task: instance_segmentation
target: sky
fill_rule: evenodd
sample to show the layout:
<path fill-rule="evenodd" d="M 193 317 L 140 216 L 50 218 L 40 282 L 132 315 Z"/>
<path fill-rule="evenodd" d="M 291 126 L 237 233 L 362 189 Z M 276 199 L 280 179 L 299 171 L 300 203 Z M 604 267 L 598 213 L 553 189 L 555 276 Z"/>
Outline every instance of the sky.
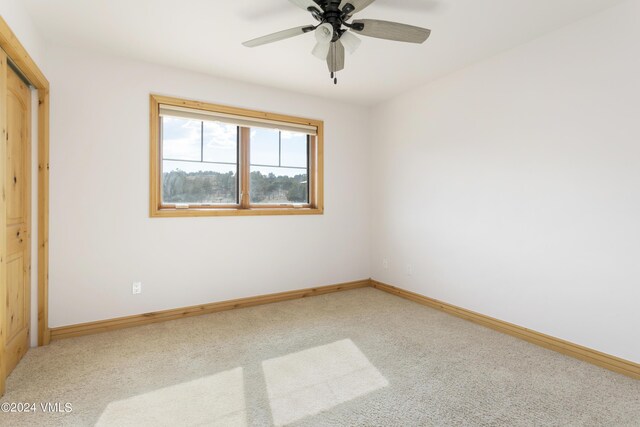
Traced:
<path fill-rule="evenodd" d="M 163 159 L 200 161 L 201 157 L 208 162 L 235 163 L 231 165 L 226 165 L 203 163 L 168 161 L 164 160 L 164 172 L 179 169 L 187 172 L 208 171 L 215 171 L 223 173 L 236 170 L 235 164 L 237 157 L 237 126 L 219 122 L 194 120 L 167 116 L 163 116 Z M 293 176 L 306 172 L 302 169 L 285 168 L 280 166 L 298 167 L 306 168 L 307 159 L 306 142 L 306 135 L 302 133 L 282 132 L 281 154 L 279 145 L 280 137 L 278 130 L 259 128 L 251 128 L 251 165 L 261 165 L 252 167 L 252 171 L 259 171 L 264 174 L 273 173 L 277 175 Z"/>

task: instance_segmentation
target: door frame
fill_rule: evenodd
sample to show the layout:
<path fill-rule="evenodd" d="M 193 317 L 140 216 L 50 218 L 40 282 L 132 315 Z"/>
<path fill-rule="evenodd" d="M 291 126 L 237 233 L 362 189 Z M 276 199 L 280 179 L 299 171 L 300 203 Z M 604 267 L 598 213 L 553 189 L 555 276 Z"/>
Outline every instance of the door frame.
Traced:
<path fill-rule="evenodd" d="M 38 308 L 38 346 L 48 345 L 50 341 L 50 330 L 48 326 L 48 298 L 49 214 L 49 113 L 50 107 L 49 82 L 10 28 L 4 19 L 0 15 L 0 47 L 4 52 L 0 52 L 0 95 L 4 101 L 0 103 L 0 170 L 6 171 L 6 93 L 7 59 L 12 62 L 37 90 L 38 96 L 38 178 L 38 202 L 37 206 L 38 228 L 38 257 L 37 274 L 38 290 L 37 294 Z M 6 301 L 6 255 L 7 247 L 6 224 L 6 201 L 2 195 L 6 187 L 6 174 L 0 172 L 0 302 Z M 6 360 L 4 352 L 4 342 L 6 331 L 6 307 L 3 302 L 0 306 L 0 364 L 0 396 L 4 393 L 6 376 Z"/>

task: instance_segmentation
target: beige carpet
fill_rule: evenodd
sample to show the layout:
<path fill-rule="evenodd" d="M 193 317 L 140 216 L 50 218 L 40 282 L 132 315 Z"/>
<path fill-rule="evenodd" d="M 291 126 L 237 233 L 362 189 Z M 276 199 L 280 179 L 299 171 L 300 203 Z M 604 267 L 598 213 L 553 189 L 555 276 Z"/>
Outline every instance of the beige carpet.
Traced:
<path fill-rule="evenodd" d="M 370 288 L 192 318 L 52 343 L 49 347 L 31 350 L 8 380 L 8 392 L 1 402 L 50 402 L 71 403 L 72 413 L 44 413 L 39 406 L 35 414 L 0 414 L 1 426 L 182 426 L 265 426 L 269 425 L 350 426 L 640 426 L 640 382 L 564 356 L 385 293 Z"/>

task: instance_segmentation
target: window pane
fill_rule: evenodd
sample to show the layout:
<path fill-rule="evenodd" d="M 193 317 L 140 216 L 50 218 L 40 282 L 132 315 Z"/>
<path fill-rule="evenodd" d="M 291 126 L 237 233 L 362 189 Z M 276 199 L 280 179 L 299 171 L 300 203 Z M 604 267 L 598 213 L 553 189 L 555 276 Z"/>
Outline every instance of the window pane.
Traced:
<path fill-rule="evenodd" d="M 250 201 L 254 204 L 271 204 L 294 203 L 308 203 L 308 174 L 306 169 L 255 167 L 251 166 L 250 194 Z"/>
<path fill-rule="evenodd" d="M 280 166 L 279 158 L 280 156 L 279 148 L 280 136 L 278 130 L 255 128 L 251 128 L 250 136 L 251 138 L 251 147 L 250 152 L 251 160 L 251 164 L 271 166 Z"/>
<path fill-rule="evenodd" d="M 203 160 L 212 162 L 237 163 L 238 133 L 238 127 L 234 125 L 219 122 L 207 121 L 203 121 L 203 128 L 204 143 L 203 152 Z"/>
<path fill-rule="evenodd" d="M 300 167 L 307 168 L 307 158 L 308 154 L 307 149 L 307 134 L 288 132 L 282 132 L 281 137 L 281 166 L 294 167 Z"/>
<path fill-rule="evenodd" d="M 237 204 L 237 165 L 225 165 L 191 162 L 163 161 L 163 184 L 162 195 L 164 203 L 215 204 Z"/>
<path fill-rule="evenodd" d="M 162 119 L 162 127 L 163 147 L 162 151 L 164 159 L 185 160 L 201 160 L 201 121 L 165 116 Z"/>

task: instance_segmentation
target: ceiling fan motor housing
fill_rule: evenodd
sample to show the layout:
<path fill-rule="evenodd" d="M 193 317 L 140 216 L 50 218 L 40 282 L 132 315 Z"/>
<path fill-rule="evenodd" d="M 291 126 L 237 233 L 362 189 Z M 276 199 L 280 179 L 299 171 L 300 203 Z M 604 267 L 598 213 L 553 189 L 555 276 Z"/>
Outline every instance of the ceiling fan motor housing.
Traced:
<path fill-rule="evenodd" d="M 320 11 L 312 6 L 308 9 L 314 17 L 314 18 L 322 23 L 330 23 L 334 28 L 332 42 L 336 42 L 347 30 L 342 28 L 344 25 L 351 28 L 354 27 L 345 22 L 351 18 L 350 13 L 356 9 L 350 2 L 343 6 L 342 11 L 340 7 L 342 0 L 314 0 L 321 8 L 324 12 Z M 354 28 L 356 30 L 361 30 L 364 26 L 363 24 L 357 24 L 355 25 L 362 28 Z"/>

